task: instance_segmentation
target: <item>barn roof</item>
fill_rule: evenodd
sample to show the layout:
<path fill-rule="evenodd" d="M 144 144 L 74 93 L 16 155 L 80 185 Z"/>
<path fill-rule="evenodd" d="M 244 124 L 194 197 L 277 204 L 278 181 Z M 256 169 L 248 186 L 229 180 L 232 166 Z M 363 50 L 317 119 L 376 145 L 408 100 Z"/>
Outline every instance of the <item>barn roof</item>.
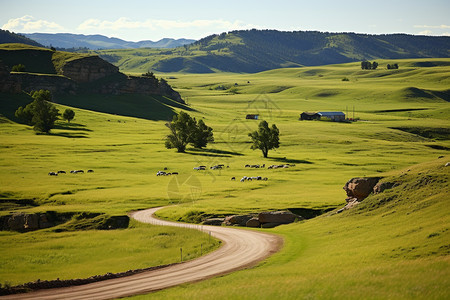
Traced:
<path fill-rule="evenodd" d="M 324 116 L 344 116 L 346 115 L 342 112 L 318 112 L 319 115 Z"/>

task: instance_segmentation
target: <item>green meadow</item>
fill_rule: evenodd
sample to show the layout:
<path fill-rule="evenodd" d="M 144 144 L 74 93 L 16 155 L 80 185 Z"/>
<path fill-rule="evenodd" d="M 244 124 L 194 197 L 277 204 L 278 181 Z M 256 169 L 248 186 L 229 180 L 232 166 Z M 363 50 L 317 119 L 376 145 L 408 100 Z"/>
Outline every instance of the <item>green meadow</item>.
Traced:
<path fill-rule="evenodd" d="M 258 267 L 214 279 L 151 294 L 151 298 L 248 298 L 249 292 L 259 298 L 349 298 L 353 299 L 448 298 L 449 272 L 449 227 L 448 188 L 449 170 L 442 166 L 449 160 L 450 104 L 450 59 L 412 59 L 408 60 L 379 60 L 379 70 L 361 70 L 358 63 L 303 68 L 281 69 L 254 74 L 217 73 L 213 74 L 160 74 L 187 100 L 188 106 L 175 107 L 169 100 L 149 98 L 149 104 L 137 96 L 130 96 L 130 106 L 124 97 L 98 99 L 104 106 L 95 105 L 93 95 L 63 97 L 54 99 L 60 111 L 71 105 L 77 115 L 71 123 L 60 121 L 50 135 L 36 135 L 30 127 L 11 121 L 11 110 L 29 100 L 26 96 L 1 95 L 2 121 L 0 125 L 0 195 L 2 202 L 2 216 L 14 211 L 35 212 L 94 212 L 121 216 L 134 210 L 166 205 L 174 205 L 158 213 L 161 218 L 198 222 L 207 217 L 272 210 L 295 209 L 328 211 L 345 205 L 344 183 L 352 177 L 383 176 L 403 182 L 400 186 L 380 195 L 370 197 L 353 210 L 338 214 L 331 212 L 310 220 L 266 230 L 284 236 L 285 247 Z M 179 261 L 179 245 L 186 245 L 190 258 L 200 255 L 199 248 L 208 238 L 192 230 L 161 228 L 134 223 L 128 229 L 107 231 L 96 230 L 55 232 L 53 228 L 27 233 L 2 232 L 0 236 L 2 263 L 0 269 L 0 282 L 16 284 L 39 279 L 73 278 L 146 267 Z M 189 148 L 184 154 L 164 148 L 164 138 L 168 131 L 164 124 L 180 108 L 214 128 L 215 141 L 202 150 Z M 259 121 L 245 119 L 246 114 L 257 114 L 280 129 L 280 148 L 269 152 L 269 157 L 264 159 L 261 152 L 251 150 L 248 132 L 256 129 Z M 298 121 L 302 111 L 342 111 L 358 122 Z M 92 169 L 93 173 L 48 176 L 48 171 Z M 201 165 L 212 166 L 219 164 L 228 166 L 221 170 L 194 171 L 194 167 Z M 238 182 L 242 176 L 267 176 L 268 181 Z M 296 165 L 286 169 L 267 169 L 268 165 L 286 163 Z M 179 176 L 156 176 L 156 172 L 165 168 Z M 264 169 L 246 169 L 245 164 L 266 164 Z M 385 70 L 388 63 L 399 63 L 399 70 Z M 21 206 L 19 200 L 32 199 L 35 205 Z M 208 244 L 208 251 L 218 246 L 218 241 Z M 122 108 L 127 108 L 127 116 L 119 115 Z M 109 249 L 96 257 L 97 249 Z"/>

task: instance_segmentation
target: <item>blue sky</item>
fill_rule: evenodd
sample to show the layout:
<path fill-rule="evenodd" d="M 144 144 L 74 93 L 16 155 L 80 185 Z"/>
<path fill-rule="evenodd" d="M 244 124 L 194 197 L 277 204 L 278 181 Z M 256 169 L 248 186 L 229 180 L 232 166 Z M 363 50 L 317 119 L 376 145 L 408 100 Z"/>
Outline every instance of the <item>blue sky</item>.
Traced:
<path fill-rule="evenodd" d="M 0 0 L 0 28 L 15 32 L 26 33 L 40 32 L 61 33 L 102 34 L 111 37 L 116 37 L 131 41 L 148 40 L 157 40 L 165 37 L 198 39 L 211 34 L 240 29 L 245 29 L 312 30 L 335 32 L 351 32 L 375 34 L 400 33 L 450 36 L 450 0 L 438 0 L 416 1 L 392 0 L 364 1 L 342 0 L 338 1 L 326 0 L 299 1 L 273 0 L 246 1 L 242 0 L 209 1 L 193 0 L 188 1 L 172 0 L 145 1 L 131 0 L 79 0 L 75 1 L 55 0 Z"/>

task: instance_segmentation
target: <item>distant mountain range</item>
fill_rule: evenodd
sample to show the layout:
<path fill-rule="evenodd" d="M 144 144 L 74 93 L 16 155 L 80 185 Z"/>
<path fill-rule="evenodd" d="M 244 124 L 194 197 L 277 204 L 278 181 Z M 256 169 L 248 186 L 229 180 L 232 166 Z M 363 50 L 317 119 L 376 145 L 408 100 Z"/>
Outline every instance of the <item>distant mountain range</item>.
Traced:
<path fill-rule="evenodd" d="M 289 67 L 310 66 L 345 63 L 366 60 L 416 58 L 445 58 L 450 57 L 450 37 L 442 36 L 436 37 L 399 34 L 374 35 L 350 33 L 334 33 L 310 31 L 300 31 L 290 32 L 271 30 L 241 30 L 209 36 L 185 47 L 156 52 L 152 50 L 120 51 L 95 51 L 102 57 L 118 66 L 124 71 L 138 72 L 143 71 L 205 73 L 221 71 L 253 73 L 276 68 Z"/>
<path fill-rule="evenodd" d="M 51 34 L 49 33 L 33 33 L 21 34 L 47 47 L 52 46 L 56 48 L 64 48 L 68 49 L 73 48 L 87 48 L 92 50 L 105 49 L 119 49 L 142 48 L 174 48 L 193 43 L 196 40 L 186 39 L 177 39 L 165 38 L 155 42 L 153 41 L 147 40 L 136 42 L 127 41 L 117 38 L 111 38 L 101 35 L 88 35 L 64 33 Z"/>
<path fill-rule="evenodd" d="M 30 45 L 39 47 L 43 47 L 43 45 L 39 44 L 39 43 L 23 35 L 17 34 L 16 33 L 5 30 L 0 29 L 0 44 L 13 43 L 18 43 Z"/>

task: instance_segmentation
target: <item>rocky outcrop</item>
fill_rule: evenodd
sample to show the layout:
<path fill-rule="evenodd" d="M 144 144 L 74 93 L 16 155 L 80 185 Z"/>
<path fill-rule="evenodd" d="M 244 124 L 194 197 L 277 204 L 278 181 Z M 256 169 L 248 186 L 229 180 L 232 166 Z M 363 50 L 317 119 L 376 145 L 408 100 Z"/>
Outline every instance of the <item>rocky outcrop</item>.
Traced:
<path fill-rule="evenodd" d="M 53 212 L 43 213 L 39 213 L 29 214 L 19 212 L 21 213 L 15 213 L 11 215 L 3 216 L 0 219 L 0 230 L 9 230 L 22 232 L 48 228 L 57 225 L 58 223 L 54 216 Z"/>
<path fill-rule="evenodd" d="M 65 94 L 76 94 L 78 88 L 78 84 L 66 77 L 58 75 L 47 75 L 27 73 L 12 73 L 11 77 L 15 82 L 21 86 L 21 90 L 29 92 L 42 89 L 51 91 L 52 95 Z"/>
<path fill-rule="evenodd" d="M 247 221 L 248 221 L 254 217 L 253 215 L 233 215 L 225 218 L 224 223 L 224 225 L 231 226 L 246 226 Z"/>
<path fill-rule="evenodd" d="M 90 56 L 81 58 L 67 61 L 63 66 L 61 71 L 62 75 L 67 77 L 78 83 L 84 83 L 96 81 L 105 77 L 119 73 L 119 68 L 109 63 L 97 56 Z"/>
<path fill-rule="evenodd" d="M 382 177 L 368 177 L 364 178 L 353 178 L 348 181 L 343 188 L 346 191 L 347 197 L 346 201 L 349 202 L 356 200 L 361 201 L 371 194 L 375 186 L 379 181 Z"/>
<path fill-rule="evenodd" d="M 351 209 L 356 206 L 367 197 L 372 193 L 377 194 L 381 193 L 388 189 L 392 189 L 399 184 L 395 182 L 386 182 L 380 181 L 381 177 L 370 177 L 368 178 L 353 178 L 348 181 L 343 188 L 346 192 L 347 196 L 346 200 L 347 204 L 342 208 L 337 211 L 337 213 L 341 213 L 345 210 Z"/>
<path fill-rule="evenodd" d="M 27 92 L 43 89 L 51 91 L 53 95 L 64 95 L 69 94 L 73 95 L 86 93 L 95 94 L 117 95 L 130 94 L 153 95 L 165 96 L 179 103 L 184 103 L 179 93 L 174 90 L 165 80 L 159 80 L 154 77 L 146 77 L 128 76 L 120 72 L 118 67 L 111 64 L 97 56 L 88 56 L 66 61 L 58 71 L 58 75 L 54 74 L 42 74 L 22 72 L 15 72 L 11 73 L 7 66 L 3 65 L 0 61 L 0 92 L 19 93 L 23 90 Z"/>
<path fill-rule="evenodd" d="M 263 212 L 258 214 L 238 215 L 234 215 L 228 216 L 224 218 L 214 218 L 208 219 L 203 222 L 204 225 L 214 225 L 218 226 L 222 225 L 229 226 L 237 226 L 259 228 L 272 228 L 284 224 L 288 224 L 296 221 L 297 220 L 303 220 L 304 218 L 298 215 L 292 213 L 288 211 L 274 211 L 272 212 Z"/>
<path fill-rule="evenodd" d="M 258 218 L 256 217 L 253 218 L 247 221 L 245 226 L 248 227 L 256 228 L 260 228 L 261 226 L 261 224 Z"/>
<path fill-rule="evenodd" d="M 44 213 L 26 213 L 20 212 L 0 217 L 0 230 L 8 230 L 22 232 L 32 231 L 42 229 L 53 227 L 67 222 L 72 219 L 72 223 L 81 223 L 81 225 L 73 224 L 72 225 L 71 229 L 65 228 L 59 228 L 58 231 L 72 230 L 95 229 L 104 230 L 124 228 L 127 228 L 129 224 L 129 216 L 110 216 L 103 214 L 96 213 L 94 214 L 84 214 L 86 213 L 76 214 L 75 221 L 73 219 L 74 213 L 57 213 L 52 211 L 48 211 Z M 92 224 L 88 224 L 89 222 L 84 221 L 90 219 L 98 223 Z M 90 226 L 83 227 L 83 225 L 87 224 Z M 96 217 L 100 217 L 97 219 L 93 219 Z"/>
<path fill-rule="evenodd" d="M 217 226 L 221 226 L 225 219 L 226 218 L 210 218 L 212 219 L 208 219 L 202 222 L 203 225 L 210 225 Z"/>
<path fill-rule="evenodd" d="M 275 211 L 273 212 L 263 212 L 259 213 L 258 218 L 260 222 L 260 223 L 264 224 L 265 223 L 269 223 L 288 224 L 293 222 L 300 217 L 288 211 Z"/>

